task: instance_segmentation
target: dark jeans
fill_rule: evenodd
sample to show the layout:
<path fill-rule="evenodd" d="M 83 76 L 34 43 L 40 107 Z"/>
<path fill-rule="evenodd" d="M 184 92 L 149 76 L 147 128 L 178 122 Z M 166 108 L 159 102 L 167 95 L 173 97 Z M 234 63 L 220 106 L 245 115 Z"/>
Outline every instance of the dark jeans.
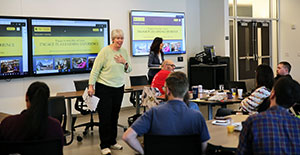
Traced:
<path fill-rule="evenodd" d="M 124 91 L 124 85 L 121 87 L 117 88 L 111 87 L 98 83 L 96 83 L 95 90 L 95 96 L 99 97 L 100 101 L 97 108 L 99 119 L 100 127 L 99 125 L 100 145 L 101 149 L 108 148 L 112 145 L 116 144 L 117 131 L 117 127 L 120 109 L 123 97 Z"/>

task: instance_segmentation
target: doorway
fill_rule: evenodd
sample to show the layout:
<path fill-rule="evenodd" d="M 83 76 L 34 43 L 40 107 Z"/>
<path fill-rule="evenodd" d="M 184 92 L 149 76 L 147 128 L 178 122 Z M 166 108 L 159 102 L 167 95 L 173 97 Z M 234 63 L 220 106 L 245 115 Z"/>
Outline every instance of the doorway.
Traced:
<path fill-rule="evenodd" d="M 271 65 L 271 47 L 270 37 L 271 39 L 270 32 L 270 21 L 242 21 L 242 20 L 237 22 L 237 64 L 238 76 L 238 80 L 246 80 L 255 79 L 255 71 L 258 65 L 262 64 L 262 63 L 266 64 Z"/>

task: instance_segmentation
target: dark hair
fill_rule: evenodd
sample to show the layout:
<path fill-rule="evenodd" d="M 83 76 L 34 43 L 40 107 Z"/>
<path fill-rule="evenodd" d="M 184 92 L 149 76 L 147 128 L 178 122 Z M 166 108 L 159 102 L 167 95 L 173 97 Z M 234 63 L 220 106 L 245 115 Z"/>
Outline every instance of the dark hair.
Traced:
<path fill-rule="evenodd" d="M 163 53 L 163 52 L 158 50 L 160 50 L 160 45 L 163 41 L 163 39 L 159 37 L 156 37 L 153 41 L 150 48 L 150 51 L 153 51 L 156 55 L 160 52 Z"/>
<path fill-rule="evenodd" d="M 50 93 L 49 87 L 44 83 L 42 82 L 33 82 L 29 87 L 26 94 L 28 101 L 29 99 L 30 105 L 26 112 L 24 124 L 24 132 L 28 132 L 26 134 L 26 140 L 35 140 L 42 139 L 45 135 L 47 127 L 48 111 L 48 100 Z"/>
<path fill-rule="evenodd" d="M 183 100 L 188 107 L 189 107 L 190 102 L 189 99 L 190 101 L 189 92 L 187 92 L 184 97 Z"/>
<path fill-rule="evenodd" d="M 300 87 L 299 83 L 291 78 L 287 77 L 282 77 L 278 80 L 277 80 L 274 86 L 275 95 L 276 97 L 276 104 L 285 108 L 289 108 L 295 104 L 296 103 L 300 103 Z"/>
<path fill-rule="evenodd" d="M 184 98 L 188 90 L 189 84 L 188 80 L 185 74 L 185 73 L 178 71 L 176 72 L 172 72 L 168 77 L 166 80 L 166 86 L 167 86 L 174 97 Z"/>
<path fill-rule="evenodd" d="M 257 88 L 262 87 L 260 86 L 265 86 L 267 88 L 271 90 L 273 86 L 274 82 L 274 75 L 272 70 L 270 66 L 268 65 L 262 64 L 258 66 L 256 70 L 256 76 Z"/>
<path fill-rule="evenodd" d="M 278 64 L 281 64 L 286 68 L 288 69 L 288 74 L 291 70 L 291 66 L 288 62 L 284 61 L 282 61 Z"/>

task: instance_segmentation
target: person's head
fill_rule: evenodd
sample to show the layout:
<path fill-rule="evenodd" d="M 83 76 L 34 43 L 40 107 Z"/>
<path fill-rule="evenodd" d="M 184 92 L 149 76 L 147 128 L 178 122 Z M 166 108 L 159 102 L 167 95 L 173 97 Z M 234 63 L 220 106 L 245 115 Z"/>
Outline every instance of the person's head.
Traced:
<path fill-rule="evenodd" d="M 162 70 L 167 70 L 173 72 L 176 66 L 175 65 L 173 61 L 171 60 L 167 60 L 169 59 L 165 60 L 162 64 Z"/>
<path fill-rule="evenodd" d="M 276 103 L 276 104 L 280 106 L 288 109 L 289 108 L 295 104 L 300 102 L 300 86 L 298 82 L 288 77 L 283 77 L 276 81 L 276 82 L 270 96 L 271 103 L 273 106 L 275 101 Z"/>
<path fill-rule="evenodd" d="M 150 48 L 150 51 L 153 51 L 155 54 L 159 54 L 160 53 L 163 46 L 163 39 L 159 37 L 156 37 L 153 41 Z"/>
<path fill-rule="evenodd" d="M 122 45 L 124 40 L 124 34 L 122 30 L 120 29 L 115 29 L 111 31 L 111 36 L 113 45 L 118 48 L 121 48 Z"/>
<path fill-rule="evenodd" d="M 284 61 L 280 62 L 277 66 L 277 75 L 288 75 L 289 74 L 291 70 L 291 66 L 288 62 Z"/>
<path fill-rule="evenodd" d="M 256 81 L 257 87 L 265 86 L 267 88 L 271 90 L 273 86 L 274 80 L 274 75 L 272 70 L 270 66 L 268 65 L 262 64 L 258 66 L 256 70 Z"/>
<path fill-rule="evenodd" d="M 25 140 L 26 139 L 30 140 L 39 139 L 44 136 L 47 128 L 48 110 L 48 100 L 50 93 L 49 87 L 44 83 L 42 82 L 33 82 L 29 87 L 26 93 L 26 101 L 27 109 L 23 126 L 23 130 L 26 136 Z"/>
<path fill-rule="evenodd" d="M 41 110 L 47 107 L 49 95 L 50 95 L 50 91 L 48 86 L 45 83 L 41 82 L 33 82 L 29 87 L 27 90 L 26 95 L 26 97 L 27 109 L 34 108 L 42 108 L 39 110 Z"/>
<path fill-rule="evenodd" d="M 189 83 L 185 73 L 178 71 L 176 72 L 172 72 L 168 77 L 166 80 L 165 84 L 166 88 L 166 96 L 171 96 L 175 98 L 178 98 L 183 99 L 187 92 L 188 91 Z"/>

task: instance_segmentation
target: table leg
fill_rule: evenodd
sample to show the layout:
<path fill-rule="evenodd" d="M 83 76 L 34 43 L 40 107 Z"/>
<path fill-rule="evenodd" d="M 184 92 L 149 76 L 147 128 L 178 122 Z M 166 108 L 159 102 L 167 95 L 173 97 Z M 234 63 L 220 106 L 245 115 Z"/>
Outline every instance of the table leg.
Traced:
<path fill-rule="evenodd" d="M 208 104 L 208 120 L 212 120 L 213 119 L 212 112 L 212 105 L 210 104 Z"/>
<path fill-rule="evenodd" d="M 135 94 L 136 92 L 136 114 L 140 114 L 140 101 L 139 103 L 140 99 L 140 91 L 136 91 Z"/>
<path fill-rule="evenodd" d="M 67 101 L 67 130 L 72 131 L 72 115 L 71 102 L 71 98 L 68 98 Z"/>

